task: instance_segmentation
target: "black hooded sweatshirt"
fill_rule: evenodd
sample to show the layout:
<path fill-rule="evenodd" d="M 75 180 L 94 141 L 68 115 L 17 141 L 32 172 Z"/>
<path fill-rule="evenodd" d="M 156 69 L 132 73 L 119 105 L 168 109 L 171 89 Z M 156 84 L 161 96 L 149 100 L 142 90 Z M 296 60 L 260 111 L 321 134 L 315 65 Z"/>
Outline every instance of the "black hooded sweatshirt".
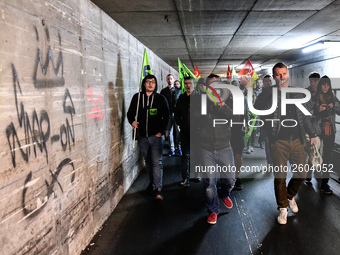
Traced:
<path fill-rule="evenodd" d="M 127 117 L 130 124 L 132 124 L 135 120 L 139 123 L 137 131 L 140 137 L 149 137 L 155 135 L 159 133 L 165 134 L 168 125 L 169 119 L 169 107 L 165 97 L 157 93 L 157 82 L 154 92 L 150 96 L 146 96 L 145 87 L 146 86 L 142 85 L 142 92 L 140 92 L 135 94 L 132 99 L 130 106 L 127 113 Z M 136 115 L 138 95 L 140 93 L 139 107 L 137 120 L 135 119 Z"/>

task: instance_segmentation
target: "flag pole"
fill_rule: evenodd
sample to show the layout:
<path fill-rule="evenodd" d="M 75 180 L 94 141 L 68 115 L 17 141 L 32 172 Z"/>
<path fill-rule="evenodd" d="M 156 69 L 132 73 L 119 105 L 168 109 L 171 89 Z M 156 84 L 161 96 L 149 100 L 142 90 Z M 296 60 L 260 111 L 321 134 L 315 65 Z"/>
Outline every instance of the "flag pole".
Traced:
<path fill-rule="evenodd" d="M 144 78 L 147 74 L 152 74 L 151 68 L 150 67 L 148 58 L 146 49 L 144 49 L 144 53 L 143 57 L 142 68 L 140 84 L 139 88 L 137 104 L 136 111 L 135 121 L 139 122 L 138 121 L 138 115 L 140 99 L 141 94 L 142 82 Z M 134 128 L 133 141 L 133 148 L 135 147 L 135 143 L 136 135 L 137 128 Z"/>
<path fill-rule="evenodd" d="M 136 112 L 135 121 L 137 121 L 138 117 L 139 104 L 140 100 L 140 90 L 139 88 L 138 96 L 137 105 Z M 138 128 L 134 128 L 133 143 L 133 150 L 135 146 L 136 133 L 136 129 Z"/>

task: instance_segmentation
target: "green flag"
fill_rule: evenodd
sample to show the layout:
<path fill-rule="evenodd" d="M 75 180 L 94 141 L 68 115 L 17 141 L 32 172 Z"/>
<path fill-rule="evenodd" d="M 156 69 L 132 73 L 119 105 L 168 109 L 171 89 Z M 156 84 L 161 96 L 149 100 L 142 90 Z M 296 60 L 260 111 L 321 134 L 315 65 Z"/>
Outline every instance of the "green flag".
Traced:
<path fill-rule="evenodd" d="M 145 48 L 144 53 L 142 67 L 140 83 L 140 87 L 142 86 L 142 82 L 145 76 L 149 74 L 153 75 L 152 74 L 151 68 L 149 63 L 146 49 Z"/>
<path fill-rule="evenodd" d="M 237 74 L 233 63 L 231 73 L 231 80 L 237 80 L 238 78 L 237 79 Z"/>
<path fill-rule="evenodd" d="M 137 121 L 139 106 L 141 90 L 142 86 L 142 82 L 146 75 L 151 74 L 152 76 L 152 73 L 149 62 L 146 49 L 144 49 L 144 53 L 143 58 L 141 75 L 140 84 L 140 90 L 138 94 L 138 98 L 136 112 L 135 120 Z M 133 134 L 133 149 L 135 145 L 136 135 L 136 130 L 138 129 L 134 129 Z"/>
<path fill-rule="evenodd" d="M 252 134 L 253 131 L 257 129 L 256 128 L 257 115 L 253 113 L 250 111 L 248 111 L 248 116 L 249 120 L 252 120 L 250 125 L 249 126 L 248 128 L 248 124 L 250 123 L 246 123 L 248 132 L 246 130 L 245 137 L 245 146 L 247 146 L 248 142 L 249 139 Z M 247 101 L 248 99 L 248 94 L 247 96 Z"/>
<path fill-rule="evenodd" d="M 182 63 L 178 57 L 179 76 L 179 79 L 181 84 L 182 92 L 183 93 L 185 92 L 184 81 L 184 77 L 190 77 L 194 78 L 196 83 L 197 83 L 198 79 L 186 66 L 187 65 L 183 64 Z"/>

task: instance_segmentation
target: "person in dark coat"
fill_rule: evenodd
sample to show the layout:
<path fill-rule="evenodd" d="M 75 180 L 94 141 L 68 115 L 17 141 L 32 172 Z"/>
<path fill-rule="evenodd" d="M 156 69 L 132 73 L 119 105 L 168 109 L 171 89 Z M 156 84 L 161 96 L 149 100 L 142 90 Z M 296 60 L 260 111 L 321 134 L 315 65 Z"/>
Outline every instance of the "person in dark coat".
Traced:
<path fill-rule="evenodd" d="M 289 161 L 292 168 L 301 166 L 305 169 L 306 165 L 306 160 L 304 148 L 304 140 L 305 132 L 309 135 L 311 144 L 316 143 L 315 137 L 317 136 L 312 124 L 310 115 L 306 115 L 295 105 L 291 104 L 287 104 L 287 110 L 286 115 L 281 115 L 281 89 L 289 87 L 289 74 L 287 66 L 282 63 L 277 63 L 273 68 L 273 77 L 276 81 L 276 85 L 264 89 L 257 99 L 254 108 L 260 110 L 266 110 L 271 108 L 273 102 L 272 98 L 273 88 L 278 90 L 278 98 L 277 107 L 273 113 L 266 118 L 279 121 L 266 122 L 267 133 L 269 138 L 271 154 L 273 162 L 274 180 L 274 188 L 279 214 L 277 221 L 280 224 L 287 224 L 288 206 L 294 213 L 298 213 L 298 207 L 294 198 L 297 193 L 299 188 L 304 181 L 307 175 L 307 171 L 293 171 L 293 176 L 286 186 L 287 168 L 287 161 Z M 300 93 L 289 93 L 288 98 L 301 98 L 304 96 Z M 280 124 L 284 121 L 285 125 Z"/>
<path fill-rule="evenodd" d="M 162 89 L 160 93 L 161 94 L 166 98 L 169 106 L 170 112 L 170 118 L 168 127 L 167 132 L 168 137 L 170 146 L 170 149 L 168 153 L 169 156 L 174 156 L 175 154 L 179 156 L 182 154 L 180 145 L 179 140 L 179 129 L 174 119 L 174 113 L 178 96 L 178 94 L 177 90 L 174 85 L 174 78 L 172 74 L 168 74 L 167 76 L 167 80 L 168 86 Z"/>
<path fill-rule="evenodd" d="M 314 126 L 316 130 L 317 135 L 321 137 L 322 143 L 322 154 L 323 162 L 321 171 L 322 175 L 318 176 L 320 173 L 316 170 L 318 181 L 321 182 L 320 190 L 326 194 L 330 195 L 334 193 L 333 192 L 328 184 L 330 176 L 330 172 L 333 168 L 332 161 L 333 152 L 335 140 L 336 127 L 335 122 L 335 116 L 340 114 L 340 102 L 334 94 L 332 90 L 331 81 L 328 76 L 323 76 L 319 81 L 317 86 L 317 90 L 313 96 L 312 102 L 313 104 L 312 108 L 314 119 Z"/>
<path fill-rule="evenodd" d="M 157 81 L 155 75 L 146 75 L 142 82 L 142 92 L 137 93 L 133 96 L 127 114 L 128 121 L 134 129 L 136 129 L 139 135 L 139 146 L 144 158 L 150 181 L 147 190 L 155 192 L 156 199 L 163 200 L 162 189 L 163 166 L 162 162 L 163 146 L 164 142 L 162 136 L 164 135 L 168 125 L 169 119 L 169 108 L 166 100 L 164 96 L 157 93 Z"/>
<path fill-rule="evenodd" d="M 180 137 L 182 152 L 181 162 L 182 174 L 182 180 L 180 184 L 185 187 L 190 187 L 189 181 L 190 171 L 189 164 L 190 166 L 190 100 L 193 96 L 197 96 L 198 92 L 194 90 L 195 84 L 195 79 L 187 76 L 184 80 L 184 84 L 186 92 L 180 95 L 177 102 L 175 112 L 175 122 L 179 125 L 180 129 Z"/>

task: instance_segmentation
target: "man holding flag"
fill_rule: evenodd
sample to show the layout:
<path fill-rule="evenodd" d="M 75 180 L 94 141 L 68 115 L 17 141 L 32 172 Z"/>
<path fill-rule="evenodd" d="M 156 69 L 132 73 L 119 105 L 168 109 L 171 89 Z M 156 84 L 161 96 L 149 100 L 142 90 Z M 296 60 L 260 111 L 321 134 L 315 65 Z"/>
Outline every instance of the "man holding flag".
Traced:
<path fill-rule="evenodd" d="M 162 164 L 163 144 L 163 140 L 162 135 L 164 135 L 169 121 L 169 108 L 166 99 L 161 95 L 157 93 L 157 81 L 155 76 L 151 75 L 147 75 L 142 82 L 142 91 L 134 95 L 131 102 L 127 115 L 128 120 L 134 130 L 138 129 L 139 135 L 139 146 L 144 158 L 150 182 L 147 191 L 154 191 L 157 199 L 162 200 L 163 198 L 161 191 L 162 189 L 162 182 L 163 168 Z M 140 101 L 138 105 L 138 97 L 140 97 Z"/>
<path fill-rule="evenodd" d="M 159 200 L 163 200 L 162 189 L 162 183 L 163 169 L 162 165 L 163 143 L 162 135 L 164 135 L 168 125 L 169 119 L 169 108 L 165 97 L 157 93 L 157 80 L 154 75 L 150 74 L 151 70 L 148 61 L 145 50 L 144 55 L 142 73 L 141 91 L 135 94 L 132 99 L 127 114 L 128 120 L 134 130 L 134 139 L 138 130 L 138 136 L 139 146 L 145 161 L 146 166 L 150 182 L 146 191 L 155 192 L 155 198 Z"/>

